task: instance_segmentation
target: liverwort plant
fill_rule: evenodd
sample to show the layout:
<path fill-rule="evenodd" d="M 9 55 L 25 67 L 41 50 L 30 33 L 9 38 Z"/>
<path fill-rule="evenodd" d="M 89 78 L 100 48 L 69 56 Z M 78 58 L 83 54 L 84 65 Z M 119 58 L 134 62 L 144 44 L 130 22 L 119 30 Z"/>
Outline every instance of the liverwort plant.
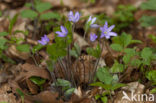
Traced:
<path fill-rule="evenodd" d="M 80 59 L 79 60 L 79 56 L 81 56 L 81 50 L 79 46 L 75 43 L 73 43 L 73 41 L 74 28 L 79 20 L 80 19 L 80 15 L 78 11 L 74 14 L 71 10 L 68 15 L 68 21 L 67 21 L 62 25 L 60 27 L 54 28 L 55 36 L 55 43 L 50 44 L 49 41 L 49 40 L 45 34 L 38 42 L 42 45 L 42 46 L 47 47 L 47 52 L 49 55 L 50 59 L 53 64 L 52 69 L 53 67 L 53 71 L 51 71 L 55 76 L 54 72 L 58 73 L 60 71 L 63 73 L 64 77 L 63 79 L 67 80 L 67 81 L 71 82 L 71 86 L 67 89 L 72 88 L 70 91 L 74 91 L 73 87 L 77 87 L 77 85 L 79 81 L 75 81 L 74 69 L 77 69 L 76 64 L 74 66 L 72 63 L 74 55 L 77 58 L 74 58 L 77 64 Z M 94 28 L 97 29 L 100 27 L 101 34 L 90 33 L 90 41 L 93 42 L 97 40 L 98 40 L 98 45 L 94 48 L 87 48 L 87 53 L 92 56 L 96 58 L 96 61 L 92 72 L 90 76 L 89 77 L 88 83 L 92 83 L 95 75 L 97 71 L 98 65 L 101 58 L 104 47 L 106 44 L 108 38 L 109 40 L 111 36 L 117 36 L 117 33 L 111 31 L 116 26 L 114 25 L 113 25 L 109 27 L 108 26 L 107 20 L 102 28 L 100 25 L 96 24 L 96 17 L 93 17 L 92 19 L 91 15 L 85 25 L 85 32 L 84 37 L 90 28 Z M 110 92 L 124 85 L 120 84 L 113 84 L 114 82 L 114 75 L 113 75 L 108 71 L 104 69 L 106 68 L 101 68 L 99 72 L 97 73 L 101 75 L 103 72 L 107 72 L 105 77 L 105 78 L 98 76 L 98 78 L 100 81 L 102 85 L 107 86 L 105 87 L 102 86 L 105 90 L 108 86 L 108 91 Z M 57 79 L 62 77 L 56 75 L 54 81 L 57 83 L 56 81 L 59 80 L 60 83 L 64 85 L 64 81 Z M 106 80 L 108 76 L 110 80 L 108 80 L 109 82 L 106 81 Z M 58 70 L 58 64 L 61 69 L 61 70 Z M 94 85 L 94 84 L 92 86 L 100 86 L 96 84 Z M 85 66 L 84 68 L 84 76 L 85 74 Z M 73 47 L 72 43 L 73 44 L 75 45 Z M 117 78 L 116 76 L 115 79 Z"/>

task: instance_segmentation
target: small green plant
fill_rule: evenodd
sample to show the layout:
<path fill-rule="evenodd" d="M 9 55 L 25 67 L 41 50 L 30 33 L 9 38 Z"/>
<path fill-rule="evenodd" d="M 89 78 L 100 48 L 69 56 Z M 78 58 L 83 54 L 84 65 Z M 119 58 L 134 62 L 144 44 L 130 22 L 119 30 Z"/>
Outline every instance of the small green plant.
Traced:
<path fill-rule="evenodd" d="M 156 25 L 156 17 L 154 16 L 150 16 L 144 15 L 138 20 L 140 21 L 140 25 L 143 27 L 148 27 Z M 155 11 L 156 10 L 156 6 L 155 5 L 156 1 L 154 0 L 148 0 L 148 1 L 141 4 L 140 8 L 144 10 L 150 10 Z"/>
<path fill-rule="evenodd" d="M 39 86 L 41 91 L 43 90 L 43 84 L 47 81 L 45 79 L 38 77 L 30 77 L 29 79 L 35 84 L 38 86 Z"/>
<path fill-rule="evenodd" d="M 52 11 L 54 12 L 49 11 L 52 7 L 52 5 L 48 2 L 41 2 L 41 0 L 34 0 L 33 3 L 26 3 L 25 6 L 29 9 L 24 10 L 21 12 L 21 16 L 24 18 L 28 18 L 34 21 L 34 26 L 36 30 L 35 29 L 35 34 L 33 35 L 36 35 L 37 31 L 44 29 L 46 29 L 48 31 L 50 30 L 51 26 L 54 26 L 59 24 L 56 22 L 61 20 L 61 18 L 60 14 L 57 14 L 59 13 Z M 42 24 L 40 27 L 37 25 Z M 50 22 L 45 22 L 48 21 Z M 50 20 L 52 21 L 49 21 Z M 53 21 L 54 20 L 56 21 Z"/>
<path fill-rule="evenodd" d="M 152 70 L 147 72 L 146 71 L 146 76 L 148 79 L 149 80 L 152 82 L 153 87 L 156 86 L 156 70 Z M 156 93 L 156 88 L 154 88 L 150 91 L 152 94 Z"/>
<path fill-rule="evenodd" d="M 21 90 L 17 88 L 16 90 L 17 92 L 21 97 L 22 103 L 24 103 L 24 94 Z"/>
<path fill-rule="evenodd" d="M 136 8 L 132 5 L 119 5 L 117 8 L 116 12 L 113 14 L 111 19 L 109 18 L 111 17 L 109 17 L 104 14 L 97 15 L 98 20 L 99 19 L 98 23 L 103 24 L 104 24 L 105 20 L 109 21 L 108 22 L 108 23 L 118 25 L 114 30 L 114 31 L 119 32 L 121 32 L 121 30 L 126 29 L 128 26 L 129 28 L 129 25 L 133 23 L 135 19 L 134 20 L 134 15 L 133 15 L 136 10 Z"/>
<path fill-rule="evenodd" d="M 57 79 L 55 83 L 51 84 L 53 85 L 51 86 L 62 87 L 61 89 L 63 89 L 60 91 L 63 91 L 63 96 L 64 94 L 65 98 L 69 98 L 72 94 L 74 92 L 75 88 L 72 88 L 72 86 L 70 82 L 66 80 L 62 79 Z"/>
<path fill-rule="evenodd" d="M 109 68 L 105 67 L 103 68 L 99 68 L 97 72 L 96 73 L 97 77 L 100 82 L 96 82 L 89 85 L 94 86 L 102 87 L 104 90 L 107 90 L 102 94 L 101 95 L 99 94 L 94 97 L 97 99 L 102 99 L 100 100 L 104 103 L 107 103 L 107 96 L 105 95 L 109 95 L 111 98 L 111 92 L 121 87 L 125 86 L 125 84 L 119 83 L 118 82 L 118 76 L 116 75 L 111 74 L 109 70 L 110 70 Z"/>

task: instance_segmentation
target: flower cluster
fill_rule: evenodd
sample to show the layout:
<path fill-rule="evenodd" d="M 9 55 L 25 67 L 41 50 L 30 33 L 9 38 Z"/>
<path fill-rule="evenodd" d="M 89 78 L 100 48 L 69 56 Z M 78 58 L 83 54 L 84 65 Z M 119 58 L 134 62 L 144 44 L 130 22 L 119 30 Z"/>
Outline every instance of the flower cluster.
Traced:
<path fill-rule="evenodd" d="M 92 18 L 92 16 L 90 16 L 87 22 L 87 26 L 88 25 L 92 28 L 98 28 L 100 27 L 101 34 L 100 37 L 101 38 L 105 37 L 106 39 L 110 39 L 111 36 L 117 36 L 117 33 L 113 32 L 112 33 L 112 29 L 116 26 L 114 25 L 113 25 L 109 27 L 108 28 L 108 24 L 106 20 L 104 27 L 103 25 L 103 27 L 101 27 L 97 24 L 95 24 L 97 18 L 95 17 Z M 70 22 L 77 23 L 79 21 L 80 17 L 80 13 L 78 12 L 77 12 L 74 14 L 71 10 L 68 14 L 68 19 Z M 57 31 L 55 32 L 58 36 L 59 37 L 66 37 L 68 33 L 68 31 L 66 27 L 62 26 L 60 26 L 61 31 Z M 38 41 L 40 44 L 45 45 L 49 42 L 49 38 L 45 35 L 44 36 L 40 38 L 42 39 Z M 96 40 L 98 37 L 96 34 L 92 33 L 90 35 L 90 41 L 92 41 L 92 42 Z"/>
<path fill-rule="evenodd" d="M 105 37 L 106 39 L 110 39 L 111 36 L 117 36 L 117 33 L 113 32 L 112 33 L 112 29 L 116 26 L 114 25 L 113 25 L 109 27 L 108 26 L 108 22 L 106 21 L 104 26 L 102 27 L 100 27 L 101 34 L 100 37 L 101 38 Z M 92 35 L 91 33 L 90 38 L 90 40 L 93 41 L 95 41 L 97 37 L 98 36 L 94 36 L 97 34 Z"/>

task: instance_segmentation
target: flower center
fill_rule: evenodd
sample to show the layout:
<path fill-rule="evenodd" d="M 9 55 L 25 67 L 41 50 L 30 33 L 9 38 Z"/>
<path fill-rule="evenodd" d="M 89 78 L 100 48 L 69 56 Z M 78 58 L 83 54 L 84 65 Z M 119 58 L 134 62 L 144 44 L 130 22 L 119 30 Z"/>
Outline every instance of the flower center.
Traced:
<path fill-rule="evenodd" d="M 107 32 L 104 32 L 104 34 L 107 34 Z"/>

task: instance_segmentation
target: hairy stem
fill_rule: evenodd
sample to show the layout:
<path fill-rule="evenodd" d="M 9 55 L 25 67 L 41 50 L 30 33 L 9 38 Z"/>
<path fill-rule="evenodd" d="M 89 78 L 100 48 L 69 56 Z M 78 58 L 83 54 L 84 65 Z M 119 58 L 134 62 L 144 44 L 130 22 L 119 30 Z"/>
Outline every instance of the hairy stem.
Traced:
<path fill-rule="evenodd" d="M 90 76 L 92 76 L 91 79 L 91 83 L 93 80 L 93 78 L 96 72 L 99 62 L 101 58 L 104 46 L 105 42 L 103 40 L 101 51 L 100 56 L 96 61 L 96 63 L 93 70 L 93 75 Z M 100 45 L 100 40 L 99 43 Z"/>

